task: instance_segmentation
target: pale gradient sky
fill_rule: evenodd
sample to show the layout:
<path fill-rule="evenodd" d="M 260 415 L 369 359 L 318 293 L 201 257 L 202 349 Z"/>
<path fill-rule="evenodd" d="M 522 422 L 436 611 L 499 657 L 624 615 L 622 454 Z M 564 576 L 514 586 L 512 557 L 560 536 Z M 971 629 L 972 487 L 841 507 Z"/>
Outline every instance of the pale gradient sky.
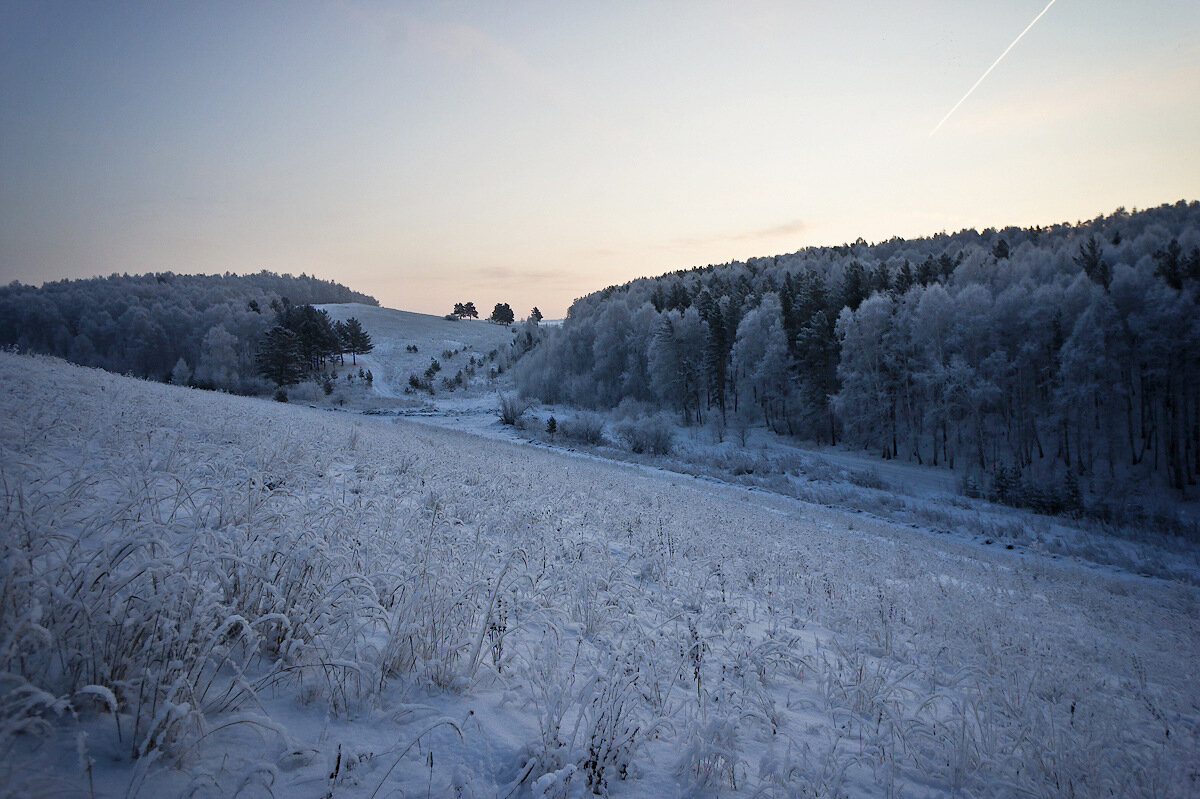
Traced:
<path fill-rule="evenodd" d="M 386 306 L 436 313 L 468 299 L 485 311 L 504 300 L 522 317 L 535 303 L 549 316 L 562 316 L 573 297 L 632 277 L 827 244 L 993 226 L 1047 224 L 1200 196 L 1200 3 L 1190 0 L 1150 2 L 1059 0 L 939 130 L 929 132 L 1045 5 L 1045 0 L 870 2 L 507 3 L 25 2 L 0 2 L 0 282 L 32 282 L 119 272 L 307 271 L 373 294 Z"/>

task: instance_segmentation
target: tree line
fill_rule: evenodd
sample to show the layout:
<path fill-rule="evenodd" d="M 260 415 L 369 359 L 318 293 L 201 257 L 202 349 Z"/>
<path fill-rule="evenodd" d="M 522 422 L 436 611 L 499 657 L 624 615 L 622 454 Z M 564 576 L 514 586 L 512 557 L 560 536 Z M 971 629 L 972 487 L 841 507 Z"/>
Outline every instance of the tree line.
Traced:
<path fill-rule="evenodd" d="M 1134 213 L 1122 210 L 1090 221 L 1046 227 L 969 230 L 919 239 L 810 248 L 788 255 L 686 270 L 611 287 L 575 301 L 564 323 L 515 367 L 520 388 L 544 400 L 600 408 L 628 405 L 675 411 L 683 423 L 723 425 L 734 419 L 757 421 L 780 435 L 862 447 L 884 456 L 962 471 L 968 485 L 1019 503 L 1038 485 L 1062 490 L 1037 502 L 1068 506 L 1082 485 L 1094 499 L 1135 500 L 1149 487 L 1169 488 L 1178 496 L 1195 496 L 1200 464 L 1200 202 L 1182 202 Z"/>
<path fill-rule="evenodd" d="M 107 277 L 50 282 L 38 287 L 15 282 L 0 288 L 0 346 L 57 356 L 75 363 L 154 380 L 183 380 L 197 386 L 241 393 L 260 393 L 268 387 L 258 369 L 258 345 L 276 323 L 270 308 L 285 297 L 298 306 L 313 304 L 355 302 L 378 306 L 376 299 L 338 284 L 303 274 L 297 277 L 264 271 L 250 275 L 180 275 L 168 272 L 143 275 L 114 274 Z"/>

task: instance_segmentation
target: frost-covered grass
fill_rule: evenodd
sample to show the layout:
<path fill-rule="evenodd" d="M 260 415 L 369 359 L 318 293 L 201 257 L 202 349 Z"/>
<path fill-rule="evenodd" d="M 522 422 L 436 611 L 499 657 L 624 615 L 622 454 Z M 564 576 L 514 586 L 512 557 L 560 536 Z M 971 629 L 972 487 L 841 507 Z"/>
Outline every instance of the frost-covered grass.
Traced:
<path fill-rule="evenodd" d="M 1092 517 L 1049 516 L 965 496 L 959 490 L 960 479 L 953 471 L 875 458 L 838 448 L 805 446 L 756 428 L 748 429 L 745 444 L 727 435 L 718 442 L 711 427 L 686 427 L 662 415 L 615 421 L 600 414 L 550 406 L 528 415 L 518 427 L 522 439 L 597 456 L 758 489 L 811 503 L 863 513 L 942 534 L 951 534 L 989 545 L 1025 548 L 1055 556 L 1078 558 L 1100 566 L 1200 585 L 1200 543 L 1186 506 L 1173 505 L 1178 519 L 1114 523 Z M 461 417 L 444 413 L 426 417 L 441 425 L 465 427 Z M 554 413 L 559 427 L 553 435 L 546 432 L 543 419 Z M 655 448 L 645 443 L 649 430 L 667 444 Z M 647 430 L 638 439 L 629 435 L 631 428 Z"/>
<path fill-rule="evenodd" d="M 0 753 L 0 783 L 9 793 L 38 795 L 513 796 L 645 795 L 836 796 L 1191 795 L 1200 790 L 1200 599 L 1196 587 L 913 530 L 910 526 L 758 491 L 385 419 L 356 417 L 134 381 L 49 360 L 0 354 Z"/>

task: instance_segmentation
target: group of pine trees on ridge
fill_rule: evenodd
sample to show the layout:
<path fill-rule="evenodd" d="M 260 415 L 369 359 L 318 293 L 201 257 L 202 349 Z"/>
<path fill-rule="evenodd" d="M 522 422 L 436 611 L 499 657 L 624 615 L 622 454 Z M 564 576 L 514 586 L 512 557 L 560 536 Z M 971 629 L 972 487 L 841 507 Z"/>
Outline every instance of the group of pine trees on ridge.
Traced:
<path fill-rule="evenodd" d="M 0 347 L 54 355 L 79 364 L 154 380 L 166 380 L 239 393 L 263 393 L 269 386 L 258 371 L 258 347 L 275 323 L 270 307 L 286 297 L 297 307 L 313 304 L 356 302 L 377 306 L 376 299 L 333 282 L 302 274 L 297 277 L 264 271 L 249 275 L 181 275 L 168 272 L 143 275 L 115 274 L 107 277 L 49 282 L 38 288 L 16 282 L 0 288 Z"/>
<path fill-rule="evenodd" d="M 1123 210 L 1086 222 L 1031 229 L 971 230 L 919 239 L 810 248 L 788 255 L 685 270 L 611 287 L 576 300 L 565 322 L 516 366 L 520 390 L 544 400 L 605 409 L 624 403 L 649 410 L 670 408 L 687 424 L 757 420 L 779 434 L 862 447 L 880 455 L 959 469 L 983 490 L 988 483 L 1061 486 L 1068 495 L 1083 482 L 1095 497 L 1131 498 L 1156 485 L 1193 497 L 1200 471 L 1200 202 L 1184 202 L 1132 213 Z"/>
<path fill-rule="evenodd" d="M 294 306 L 286 297 L 271 304 L 276 316 L 276 323 L 265 335 L 257 348 L 256 361 L 260 374 L 273 382 L 279 388 L 295 384 L 307 377 L 322 374 L 327 361 L 350 353 L 355 364 L 357 355 L 372 352 L 373 342 L 356 317 L 350 317 L 344 322 L 331 320 L 327 312 L 309 304 Z"/>
<path fill-rule="evenodd" d="M 509 303 L 496 303 L 488 321 L 498 324 L 509 325 L 515 321 L 515 315 Z M 446 318 L 451 320 L 468 318 L 477 319 L 479 315 L 473 302 L 455 302 L 452 311 Z M 539 322 L 543 319 L 542 312 L 535 306 L 532 310 L 529 318 Z"/>

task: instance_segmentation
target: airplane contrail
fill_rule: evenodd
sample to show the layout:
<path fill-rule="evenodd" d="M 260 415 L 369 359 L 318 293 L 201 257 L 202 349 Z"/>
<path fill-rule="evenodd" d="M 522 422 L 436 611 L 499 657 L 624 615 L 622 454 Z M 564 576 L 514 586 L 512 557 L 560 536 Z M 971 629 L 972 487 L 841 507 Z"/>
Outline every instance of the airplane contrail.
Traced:
<path fill-rule="evenodd" d="M 932 137 L 983 81 L 1016 45 L 1045 14 L 1057 0 L 1050 0 L 1042 10 L 995 60 L 966 93 L 930 132 L 929 136 Z"/>

